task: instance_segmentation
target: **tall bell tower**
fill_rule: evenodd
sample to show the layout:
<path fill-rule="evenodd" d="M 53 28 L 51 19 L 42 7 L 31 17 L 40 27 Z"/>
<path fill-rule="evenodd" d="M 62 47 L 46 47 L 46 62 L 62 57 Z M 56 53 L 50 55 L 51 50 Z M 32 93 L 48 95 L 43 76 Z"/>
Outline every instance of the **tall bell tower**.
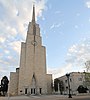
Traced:
<path fill-rule="evenodd" d="M 22 42 L 21 44 L 21 48 L 20 63 L 20 67 L 18 72 L 17 81 L 17 93 L 18 95 L 25 94 L 35 95 L 38 94 L 51 94 L 52 90 L 51 86 L 52 80 L 52 76 L 51 74 L 47 74 L 46 69 L 46 50 L 45 46 L 42 45 L 42 37 L 40 35 L 40 31 L 39 24 L 36 23 L 35 18 L 35 6 L 33 5 L 32 21 L 30 23 L 29 21 L 28 29 L 27 33 L 26 42 Z M 12 76 L 11 78 L 12 80 L 13 75 L 10 76 Z"/>

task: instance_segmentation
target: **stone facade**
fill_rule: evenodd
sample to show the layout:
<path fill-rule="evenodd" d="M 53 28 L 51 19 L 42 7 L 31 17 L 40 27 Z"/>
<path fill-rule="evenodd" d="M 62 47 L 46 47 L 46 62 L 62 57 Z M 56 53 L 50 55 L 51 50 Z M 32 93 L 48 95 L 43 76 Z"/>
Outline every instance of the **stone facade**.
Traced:
<path fill-rule="evenodd" d="M 10 88 L 10 95 L 16 95 L 18 90 L 18 86 L 19 74 L 19 68 L 16 68 L 16 72 L 11 72 L 10 75 L 10 79 L 11 87 L 9 84 Z"/>
<path fill-rule="evenodd" d="M 45 46 L 42 46 L 42 39 L 40 35 L 40 31 L 39 24 L 36 24 L 35 19 L 35 8 L 33 5 L 33 11 L 32 22 L 30 22 L 28 28 L 26 41 L 25 43 L 23 42 L 21 43 L 21 47 L 20 64 L 20 68 L 17 69 L 16 72 L 11 72 L 10 75 L 10 88 L 9 93 L 12 95 L 20 95 L 24 94 L 29 95 L 29 94 L 33 95 L 40 94 L 51 94 L 52 92 L 51 84 L 52 82 L 52 75 L 50 74 L 45 74 L 47 73 L 46 70 L 46 50 Z"/>
<path fill-rule="evenodd" d="M 90 87 L 89 86 L 84 84 L 85 82 L 86 84 L 85 77 L 85 73 L 83 72 L 74 72 L 70 73 L 70 79 L 69 77 L 70 81 L 69 79 L 71 92 L 73 94 L 77 94 L 77 88 L 81 85 L 85 86 L 86 87 L 90 90 Z M 60 81 L 63 81 L 64 87 L 64 91 L 63 92 L 64 94 L 68 94 L 68 83 L 66 75 L 63 76 L 58 78 Z"/>

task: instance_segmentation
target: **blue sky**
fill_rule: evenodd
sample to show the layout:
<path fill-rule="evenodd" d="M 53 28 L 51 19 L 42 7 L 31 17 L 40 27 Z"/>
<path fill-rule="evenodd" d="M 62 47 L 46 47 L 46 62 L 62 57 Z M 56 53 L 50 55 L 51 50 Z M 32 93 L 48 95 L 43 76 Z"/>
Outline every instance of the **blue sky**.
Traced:
<path fill-rule="evenodd" d="M 35 2 L 36 10 L 36 19 L 40 26 L 43 45 L 46 46 L 46 50 L 47 66 L 48 73 L 53 73 L 54 78 L 65 74 L 68 72 L 77 71 L 83 71 L 85 70 L 84 66 L 85 67 L 84 63 L 89 60 L 90 60 L 90 0 L 9 0 L 0 0 L 0 78 L 5 75 L 9 76 L 10 72 L 15 70 L 19 65 L 21 41 L 25 41 L 27 33 L 27 28 L 28 24 L 31 20 L 32 16 L 32 2 L 34 1 Z"/>

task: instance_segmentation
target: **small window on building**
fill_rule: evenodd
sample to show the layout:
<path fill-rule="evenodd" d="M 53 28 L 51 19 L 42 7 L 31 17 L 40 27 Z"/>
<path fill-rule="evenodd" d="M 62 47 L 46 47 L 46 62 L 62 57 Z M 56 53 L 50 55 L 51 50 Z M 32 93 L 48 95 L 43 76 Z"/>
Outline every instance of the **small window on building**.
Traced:
<path fill-rule="evenodd" d="M 22 92 L 22 90 L 19 91 Z"/>
<path fill-rule="evenodd" d="M 67 83 L 67 80 L 65 80 L 65 83 Z"/>
<path fill-rule="evenodd" d="M 66 86 L 66 89 L 68 89 L 68 86 Z"/>

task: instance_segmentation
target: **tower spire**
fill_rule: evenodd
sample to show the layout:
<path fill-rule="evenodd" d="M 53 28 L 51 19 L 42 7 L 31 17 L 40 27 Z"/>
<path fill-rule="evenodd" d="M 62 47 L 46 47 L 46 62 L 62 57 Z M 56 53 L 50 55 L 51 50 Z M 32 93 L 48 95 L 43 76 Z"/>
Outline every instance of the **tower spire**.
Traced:
<path fill-rule="evenodd" d="M 35 37 L 36 33 L 36 29 L 35 16 L 35 7 L 33 3 L 33 9 L 32 20 L 33 30 L 33 34 Z"/>
<path fill-rule="evenodd" d="M 32 22 L 35 23 L 35 5 L 33 3 L 33 11 L 32 18 Z"/>

